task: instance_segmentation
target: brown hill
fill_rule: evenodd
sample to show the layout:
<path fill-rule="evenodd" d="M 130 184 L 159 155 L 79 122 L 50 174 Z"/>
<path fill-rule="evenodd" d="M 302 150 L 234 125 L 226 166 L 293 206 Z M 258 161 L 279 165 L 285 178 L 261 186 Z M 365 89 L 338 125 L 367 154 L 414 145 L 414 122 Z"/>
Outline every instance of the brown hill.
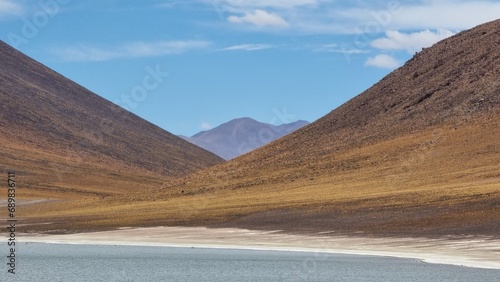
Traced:
<path fill-rule="evenodd" d="M 16 171 L 20 185 L 23 189 L 22 197 L 39 197 L 62 198 L 68 196 L 97 195 L 102 196 L 159 185 L 166 179 L 183 176 L 203 168 L 222 162 L 220 158 L 173 135 L 94 94 L 17 51 L 0 41 L 0 141 L 2 145 L 0 149 L 0 171 L 6 175 L 6 171 Z"/>
<path fill-rule="evenodd" d="M 33 231 L 39 222 L 59 222 L 55 226 L 45 225 L 42 229 L 82 229 L 127 226 L 184 225 L 234 226 L 238 227 L 306 232 L 359 233 L 385 235 L 489 234 L 499 236 L 500 227 L 500 19 L 460 33 L 418 53 L 411 60 L 369 89 L 319 120 L 262 148 L 228 162 L 196 173 L 145 193 L 103 199 L 106 208 L 88 203 L 51 205 L 51 211 L 29 218 Z M 28 213 L 39 213 L 44 206 L 32 206 Z M 89 217 L 98 219 L 91 223 L 87 222 Z M 65 224 L 71 218 L 73 225 Z M 77 213 L 81 216 L 68 216 Z"/>

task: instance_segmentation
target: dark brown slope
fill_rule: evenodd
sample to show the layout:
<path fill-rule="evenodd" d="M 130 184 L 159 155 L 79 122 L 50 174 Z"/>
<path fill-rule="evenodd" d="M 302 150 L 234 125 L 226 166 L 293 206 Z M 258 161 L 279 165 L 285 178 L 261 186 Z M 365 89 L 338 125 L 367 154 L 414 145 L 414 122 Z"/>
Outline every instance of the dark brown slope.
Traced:
<path fill-rule="evenodd" d="M 76 192 L 102 194 L 133 190 L 159 182 L 164 179 L 182 176 L 221 162 L 220 158 L 175 136 L 96 95 L 19 52 L 0 41 L 0 137 L 2 145 L 0 152 L 0 171 L 15 170 L 27 186 L 32 189 L 33 197 L 44 191 Z"/>
<path fill-rule="evenodd" d="M 292 167 L 306 165 L 324 156 L 338 151 L 373 143 L 441 124 L 456 126 L 480 116 L 490 118 L 490 122 L 496 122 L 500 111 L 500 19 L 464 32 L 442 41 L 418 53 L 402 67 L 394 71 L 372 87 L 312 124 L 271 145 L 247 155 L 233 162 L 227 163 L 227 167 L 237 167 L 242 164 L 259 163 L 253 168 L 267 170 L 279 163 Z"/>
<path fill-rule="evenodd" d="M 333 111 L 310 126 L 252 155 L 247 156 L 245 162 L 257 158 L 262 164 L 262 158 L 272 162 L 279 159 L 292 163 L 307 163 L 310 158 L 315 159 L 323 154 L 328 154 L 342 148 L 358 146 L 379 141 L 410 132 L 414 132 L 430 126 L 441 124 L 459 124 L 478 115 L 494 116 L 500 112 L 500 19 L 468 31 L 460 33 L 418 53 L 402 67 L 394 71 L 368 90 Z"/>
<path fill-rule="evenodd" d="M 75 229 L 104 228 L 124 226 L 181 225 L 200 225 L 223 226 L 306 232 L 359 233 L 367 234 L 416 236 L 478 234 L 499 236 L 500 230 L 500 19 L 458 34 L 416 54 L 411 60 L 369 89 L 319 120 L 262 148 L 223 164 L 209 168 L 147 193 L 108 198 L 103 201 L 110 209 L 106 216 L 91 224 L 86 221 L 89 215 L 98 216 L 104 210 L 94 210 L 81 217 L 56 217 L 53 212 L 31 218 L 31 222 L 58 220 L 62 223 L 70 218 L 75 224 L 62 228 Z M 76 207 L 53 205 L 53 210 L 64 213 L 88 212 L 93 203 L 84 203 Z M 118 212 L 132 211 L 128 218 L 118 219 Z M 44 207 L 33 207 L 32 213 L 37 213 Z"/>

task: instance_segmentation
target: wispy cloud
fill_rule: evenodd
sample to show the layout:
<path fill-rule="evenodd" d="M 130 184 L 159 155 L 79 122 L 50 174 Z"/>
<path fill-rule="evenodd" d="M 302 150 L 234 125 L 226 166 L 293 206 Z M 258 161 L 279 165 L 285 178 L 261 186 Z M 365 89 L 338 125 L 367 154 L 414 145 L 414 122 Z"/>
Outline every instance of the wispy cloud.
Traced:
<path fill-rule="evenodd" d="M 315 48 L 314 47 L 314 51 L 319 52 L 329 52 L 333 53 L 352 54 L 360 54 L 366 53 L 370 52 L 367 50 L 358 49 L 354 48 L 350 48 L 350 46 L 345 46 L 342 44 L 332 43 L 334 44 L 325 44 Z"/>
<path fill-rule="evenodd" d="M 267 12 L 263 10 L 255 10 L 252 12 L 248 12 L 241 16 L 237 16 L 233 15 L 228 17 L 228 21 L 232 23 L 249 23 L 259 27 L 267 27 L 265 26 L 284 28 L 288 27 L 288 23 L 280 16 L 274 13 Z"/>
<path fill-rule="evenodd" d="M 104 61 L 116 59 L 150 57 L 169 55 L 182 53 L 189 50 L 206 48 L 212 44 L 206 41 L 160 41 L 158 42 L 137 42 L 129 43 L 114 47 L 89 45 L 87 44 L 81 44 L 76 46 L 62 47 L 52 49 L 52 52 L 56 55 L 67 61 Z"/>
<path fill-rule="evenodd" d="M 211 4 L 227 11 L 241 11 L 247 9 L 261 9 L 270 8 L 287 9 L 304 6 L 316 6 L 319 2 L 319 0 L 202 0 L 202 2 L 210 3 Z"/>
<path fill-rule="evenodd" d="M 174 8 L 181 5 L 186 3 L 186 1 L 176 0 L 173 0 L 155 5 L 156 7 L 168 9 Z"/>
<path fill-rule="evenodd" d="M 383 53 L 372 58 L 368 58 L 365 63 L 365 66 L 370 66 L 379 68 L 390 69 L 394 69 L 400 66 L 401 64 L 399 61 L 392 57 Z"/>
<path fill-rule="evenodd" d="M 412 33 L 404 33 L 397 31 L 386 31 L 386 37 L 374 40 L 371 44 L 373 47 L 384 50 L 405 50 L 411 54 L 415 52 L 419 51 L 423 48 L 432 46 L 436 42 L 454 35 L 454 33 L 450 31 L 446 30 L 439 30 L 435 32 L 428 30 L 424 30 L 424 31 Z"/>
<path fill-rule="evenodd" d="M 255 51 L 269 49 L 275 47 L 274 45 L 266 44 L 243 44 L 239 45 L 235 45 L 224 48 L 221 50 L 228 51 Z"/>
<path fill-rule="evenodd" d="M 24 10 L 23 6 L 18 2 L 20 1 L 6 0 L 0 0 L 0 19 L 1 19 L 8 16 L 18 16 L 22 14 Z"/>

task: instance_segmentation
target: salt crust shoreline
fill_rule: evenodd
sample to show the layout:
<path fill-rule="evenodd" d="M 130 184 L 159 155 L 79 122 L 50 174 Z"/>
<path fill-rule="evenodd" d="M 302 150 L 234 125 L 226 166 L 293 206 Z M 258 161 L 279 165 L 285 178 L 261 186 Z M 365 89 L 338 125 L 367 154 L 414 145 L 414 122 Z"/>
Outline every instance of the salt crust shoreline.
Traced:
<path fill-rule="evenodd" d="M 343 236 L 329 235 L 325 232 L 314 236 L 283 234 L 277 231 L 261 231 L 227 228 L 214 229 L 202 227 L 152 227 L 150 228 L 122 228 L 118 230 L 110 231 L 58 235 L 18 234 L 16 239 L 20 242 L 27 242 L 73 244 L 153 246 L 239 249 L 260 250 L 312 252 L 342 254 L 395 257 L 416 259 L 429 263 L 446 264 L 489 269 L 500 269 L 500 240 L 487 237 L 466 237 L 462 238 L 446 237 L 437 239 L 423 238 L 379 238 L 356 236 Z"/>

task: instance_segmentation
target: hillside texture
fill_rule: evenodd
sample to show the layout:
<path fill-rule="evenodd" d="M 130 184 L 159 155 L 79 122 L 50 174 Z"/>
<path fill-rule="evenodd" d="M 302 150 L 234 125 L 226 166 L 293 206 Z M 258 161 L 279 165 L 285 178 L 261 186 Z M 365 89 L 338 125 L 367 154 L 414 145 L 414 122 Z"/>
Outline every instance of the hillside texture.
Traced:
<path fill-rule="evenodd" d="M 0 171 L 15 171 L 22 186 L 27 191 L 21 195 L 28 198 L 37 197 L 60 198 L 98 195 L 103 196 L 129 191 L 135 191 L 158 186 L 165 180 L 186 175 L 193 172 L 222 162 L 220 158 L 173 135 L 94 94 L 17 51 L 0 41 L 0 141 L 2 145 L 0 149 Z"/>
<path fill-rule="evenodd" d="M 87 202 L 53 204 L 50 211 L 42 212 L 44 205 L 33 205 L 26 212 L 30 230 L 72 230 L 103 229 L 124 226 L 191 225 L 225 226 L 294 232 L 319 232 L 368 234 L 388 236 L 481 235 L 499 236 L 500 226 L 500 19 L 460 33 L 418 53 L 404 65 L 367 90 L 319 120 L 281 139 L 233 160 L 173 181 L 147 192 L 106 198 L 98 208 Z M 58 222 L 54 225 L 39 226 L 39 222 Z M 89 224 L 88 218 L 96 219 Z"/>

